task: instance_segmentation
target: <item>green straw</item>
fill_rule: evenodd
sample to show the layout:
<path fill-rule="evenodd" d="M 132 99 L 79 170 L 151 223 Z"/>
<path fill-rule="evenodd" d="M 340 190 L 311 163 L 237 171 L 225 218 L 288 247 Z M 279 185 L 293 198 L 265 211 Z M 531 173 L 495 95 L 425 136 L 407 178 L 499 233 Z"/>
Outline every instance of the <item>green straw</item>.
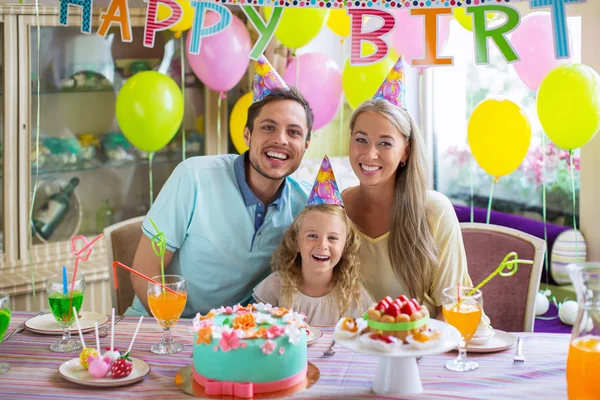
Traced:
<path fill-rule="evenodd" d="M 473 289 L 469 292 L 467 296 L 471 296 L 493 278 L 497 275 L 504 277 L 508 277 L 513 275 L 517 272 L 519 263 L 532 265 L 534 261 L 528 260 L 519 260 L 516 252 L 512 252 L 507 254 L 503 260 L 493 273 L 491 274 L 478 285 Z M 502 272 L 505 267 L 508 269 L 508 272 Z M 513 260 L 509 260 L 512 256 Z"/>
<path fill-rule="evenodd" d="M 155 254 L 160 257 L 161 263 L 161 275 L 163 287 L 165 285 L 164 266 L 164 258 L 166 247 L 166 238 L 163 232 L 159 230 L 152 218 L 149 219 L 157 233 L 152 237 L 152 248 Z"/>

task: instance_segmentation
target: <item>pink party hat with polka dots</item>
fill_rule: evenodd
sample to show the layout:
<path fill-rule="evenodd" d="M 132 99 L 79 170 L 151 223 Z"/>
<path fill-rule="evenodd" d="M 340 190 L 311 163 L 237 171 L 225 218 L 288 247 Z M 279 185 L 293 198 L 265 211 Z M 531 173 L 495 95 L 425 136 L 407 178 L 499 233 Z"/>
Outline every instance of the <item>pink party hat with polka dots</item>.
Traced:
<path fill-rule="evenodd" d="M 407 110 L 406 99 L 405 70 L 405 65 L 404 56 L 401 55 L 373 97 L 374 98 L 382 98 L 394 105 Z"/>
<path fill-rule="evenodd" d="M 261 55 L 255 63 L 255 74 L 253 84 L 253 104 L 262 100 L 275 89 L 283 87 L 288 87 L 286 83 L 268 61 L 264 55 Z"/>
<path fill-rule="evenodd" d="M 343 206 L 342 196 L 341 195 L 333 172 L 331 164 L 327 156 L 325 156 L 323 160 L 307 202 L 307 206 L 312 206 L 320 204 L 334 204 Z"/>

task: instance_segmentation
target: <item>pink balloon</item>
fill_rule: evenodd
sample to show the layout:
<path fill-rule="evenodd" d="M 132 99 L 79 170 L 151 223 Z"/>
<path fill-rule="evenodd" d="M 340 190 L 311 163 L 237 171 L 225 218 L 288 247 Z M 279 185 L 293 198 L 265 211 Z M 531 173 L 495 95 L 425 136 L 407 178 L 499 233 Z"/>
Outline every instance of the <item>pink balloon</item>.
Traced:
<path fill-rule="evenodd" d="M 282 78 L 290 85 L 296 86 L 309 103 L 314 113 L 314 120 L 313 129 L 318 129 L 326 125 L 333 119 L 337 112 L 341 103 L 342 87 L 341 71 L 335 62 L 325 54 L 315 52 L 303 54 L 293 59 L 288 66 Z M 298 73 L 299 84 L 295 81 Z M 299 71 L 296 70 L 299 65 Z"/>
<path fill-rule="evenodd" d="M 425 16 L 411 16 L 409 10 L 395 10 L 391 12 L 395 18 L 395 27 L 389 35 L 392 48 L 399 54 L 404 54 L 406 62 L 412 66 L 412 59 L 423 59 L 425 56 Z M 438 47 L 437 53 L 440 54 L 448 42 L 450 31 L 450 24 L 451 16 L 438 16 L 438 33 L 437 37 Z M 415 66 L 421 70 L 427 68 L 427 66 Z"/>
<path fill-rule="evenodd" d="M 534 91 L 538 89 L 542 81 L 549 72 L 555 68 L 570 61 L 569 59 L 555 59 L 553 32 L 551 14 L 548 12 L 535 12 L 524 17 L 512 35 L 510 42 L 520 58 L 518 62 L 512 63 L 521 80 Z M 570 49 L 573 50 L 571 37 L 567 29 Z"/>
<path fill-rule="evenodd" d="M 190 54 L 189 48 L 192 35 L 188 33 L 186 43 L 186 51 L 189 64 L 196 75 L 206 86 L 215 91 L 224 92 L 233 89 L 243 77 L 248 67 L 250 61 L 249 56 L 252 46 L 249 33 L 243 22 L 236 16 L 232 14 L 232 22 L 227 28 L 214 35 L 202 38 L 199 54 Z M 208 27 L 218 22 L 220 18 L 218 13 L 211 11 L 206 14 L 203 24 L 204 27 Z"/>

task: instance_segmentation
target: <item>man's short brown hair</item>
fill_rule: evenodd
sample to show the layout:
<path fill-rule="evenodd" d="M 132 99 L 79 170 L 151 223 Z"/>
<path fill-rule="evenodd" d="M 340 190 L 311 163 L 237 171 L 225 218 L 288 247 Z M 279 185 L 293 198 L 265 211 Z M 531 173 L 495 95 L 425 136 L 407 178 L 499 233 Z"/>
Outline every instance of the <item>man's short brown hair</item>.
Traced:
<path fill-rule="evenodd" d="M 295 101 L 301 105 L 305 111 L 308 130 L 306 141 L 310 140 L 311 136 L 314 119 L 314 114 L 307 101 L 302 95 L 299 90 L 292 86 L 288 87 L 278 88 L 274 90 L 262 99 L 262 100 L 252 104 L 248 110 L 248 116 L 246 126 L 252 135 L 254 126 L 254 122 L 263 107 L 267 104 L 274 101 L 289 100 Z"/>

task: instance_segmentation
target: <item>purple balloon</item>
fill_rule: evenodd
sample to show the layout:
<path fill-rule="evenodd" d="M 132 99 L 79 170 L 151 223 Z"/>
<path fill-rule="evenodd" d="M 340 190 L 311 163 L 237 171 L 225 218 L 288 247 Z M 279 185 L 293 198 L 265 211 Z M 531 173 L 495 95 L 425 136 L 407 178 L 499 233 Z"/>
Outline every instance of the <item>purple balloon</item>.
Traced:
<path fill-rule="evenodd" d="M 335 62 L 325 54 L 319 53 L 306 53 L 294 58 L 286 68 L 283 78 L 288 85 L 296 86 L 309 103 L 314 113 L 314 120 L 313 129 L 319 129 L 328 124 L 336 115 L 341 103 L 342 87 L 341 71 Z M 296 82 L 297 73 L 299 78 L 299 83 Z M 299 71 L 296 70 L 299 65 Z"/>
<path fill-rule="evenodd" d="M 550 12 L 535 12 L 524 17 L 512 35 L 510 42 L 520 58 L 520 60 L 512 64 L 522 81 L 533 90 L 537 90 L 545 77 L 550 71 L 559 66 L 571 61 L 568 59 L 556 59 L 554 49 L 552 18 Z M 572 43 L 571 36 L 567 30 L 569 45 L 572 51 Z"/>
<path fill-rule="evenodd" d="M 412 66 L 412 59 L 424 59 L 425 55 L 425 16 L 411 16 L 409 9 L 391 11 L 395 18 L 395 27 L 389 35 L 392 48 L 399 54 L 404 54 L 407 64 Z M 438 16 L 437 37 L 438 55 L 441 54 L 449 39 L 451 16 L 448 15 Z M 413 66 L 423 71 L 428 66 Z"/>
<path fill-rule="evenodd" d="M 238 84 L 246 72 L 250 61 L 249 56 L 252 46 L 248 30 L 242 21 L 232 14 L 232 20 L 229 26 L 216 34 L 202 38 L 199 55 L 189 53 L 190 42 L 192 35 L 188 34 L 186 42 L 186 52 L 189 64 L 195 74 L 206 86 L 215 91 L 224 92 L 231 90 Z M 208 27 L 220 21 L 220 14 L 209 10 L 204 17 L 203 26 Z"/>

